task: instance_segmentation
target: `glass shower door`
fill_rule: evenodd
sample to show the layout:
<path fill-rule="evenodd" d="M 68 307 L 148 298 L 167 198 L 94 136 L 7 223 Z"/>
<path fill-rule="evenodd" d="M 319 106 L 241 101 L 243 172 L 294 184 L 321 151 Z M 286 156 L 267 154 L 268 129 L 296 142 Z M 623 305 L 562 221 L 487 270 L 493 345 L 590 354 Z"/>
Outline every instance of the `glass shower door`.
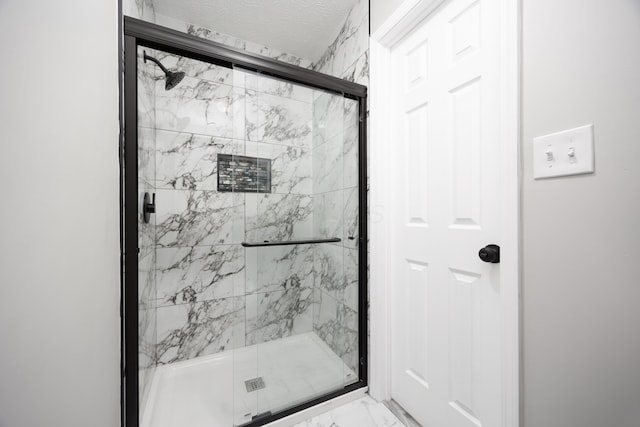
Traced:
<path fill-rule="evenodd" d="M 254 417 L 262 417 L 314 399 L 358 381 L 359 365 L 358 330 L 358 122 L 358 105 L 355 100 L 263 75 L 236 70 L 245 75 L 246 155 L 265 167 L 259 169 L 269 184 L 245 194 L 246 284 L 246 344 L 252 358 L 252 375 L 240 385 L 255 407 Z"/>
<path fill-rule="evenodd" d="M 359 265 L 358 102 L 350 98 L 231 66 L 215 64 L 143 46 L 138 48 L 138 268 L 139 403 L 141 427 L 199 427 L 244 425 L 324 396 L 359 381 Z"/>

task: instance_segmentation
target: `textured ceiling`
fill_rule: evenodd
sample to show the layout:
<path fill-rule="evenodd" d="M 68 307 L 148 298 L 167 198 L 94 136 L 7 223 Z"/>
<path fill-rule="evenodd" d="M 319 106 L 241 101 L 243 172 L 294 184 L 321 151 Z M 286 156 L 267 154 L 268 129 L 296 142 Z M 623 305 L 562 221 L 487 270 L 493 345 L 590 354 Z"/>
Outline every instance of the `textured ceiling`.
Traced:
<path fill-rule="evenodd" d="M 332 42 L 344 22 L 349 10 L 358 0 L 154 0 L 156 13 L 207 28 L 314 61 L 318 59 L 326 48 Z"/>

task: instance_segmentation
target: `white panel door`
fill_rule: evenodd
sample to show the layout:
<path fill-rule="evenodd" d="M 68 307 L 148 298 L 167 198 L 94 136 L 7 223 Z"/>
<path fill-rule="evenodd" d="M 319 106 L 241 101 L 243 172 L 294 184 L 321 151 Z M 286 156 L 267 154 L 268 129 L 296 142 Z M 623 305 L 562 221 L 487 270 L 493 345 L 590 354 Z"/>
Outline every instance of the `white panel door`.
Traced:
<path fill-rule="evenodd" d="M 426 427 L 501 427 L 501 361 L 502 349 L 500 264 L 482 262 L 477 253 L 488 244 L 500 244 L 501 201 L 499 180 L 500 52 L 498 0 L 450 0 L 441 6 L 392 50 L 392 73 L 394 85 L 393 172 L 392 252 L 393 256 L 391 304 L 392 330 L 392 397 Z"/>

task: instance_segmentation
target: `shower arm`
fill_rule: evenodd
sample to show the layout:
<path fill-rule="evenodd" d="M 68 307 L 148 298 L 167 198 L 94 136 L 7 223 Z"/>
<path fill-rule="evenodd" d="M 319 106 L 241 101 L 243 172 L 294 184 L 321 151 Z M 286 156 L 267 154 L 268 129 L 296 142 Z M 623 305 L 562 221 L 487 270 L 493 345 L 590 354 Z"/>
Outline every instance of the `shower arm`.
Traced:
<path fill-rule="evenodd" d="M 144 61 L 146 64 L 147 59 L 150 60 L 160 67 L 162 70 L 166 75 L 170 73 L 167 68 L 164 67 L 160 62 L 160 61 L 155 58 L 151 57 L 146 54 L 146 52 L 143 52 L 144 55 L 143 56 Z"/>

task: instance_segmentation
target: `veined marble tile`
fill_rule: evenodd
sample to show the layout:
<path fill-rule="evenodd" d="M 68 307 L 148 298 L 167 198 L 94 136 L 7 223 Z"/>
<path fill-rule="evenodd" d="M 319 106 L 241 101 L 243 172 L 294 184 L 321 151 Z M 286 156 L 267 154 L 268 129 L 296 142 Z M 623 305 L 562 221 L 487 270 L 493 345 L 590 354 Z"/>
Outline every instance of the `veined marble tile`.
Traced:
<path fill-rule="evenodd" d="M 289 194 L 258 194 L 246 193 L 246 229 L 245 236 L 247 241 L 259 242 L 266 241 L 282 241 L 309 238 L 313 233 L 312 218 L 312 196 Z"/>
<path fill-rule="evenodd" d="M 353 310 L 357 312 L 359 308 L 359 303 L 358 299 L 359 291 L 359 252 L 357 249 L 343 248 L 343 267 L 344 281 L 345 285 L 343 289 L 336 291 L 337 300 L 343 303 Z"/>
<path fill-rule="evenodd" d="M 156 77 L 155 70 L 151 67 L 152 63 L 143 63 L 143 49 L 139 47 L 137 55 L 138 68 L 137 81 L 138 91 L 137 96 L 138 110 L 138 127 L 144 127 L 151 128 L 155 127 L 155 93 Z"/>
<path fill-rule="evenodd" d="M 367 50 L 356 60 L 354 64 L 349 67 L 342 75 L 342 78 L 362 85 L 369 86 L 369 51 Z"/>
<path fill-rule="evenodd" d="M 204 246 L 173 248 L 157 248 L 157 306 L 163 306 L 197 302 L 243 295 L 245 286 L 245 268 L 244 249 L 239 245 L 222 245 L 218 246 Z"/>
<path fill-rule="evenodd" d="M 147 189 L 155 187 L 156 170 L 155 169 L 155 143 L 156 133 L 155 129 L 149 128 L 138 128 L 138 181 Z"/>
<path fill-rule="evenodd" d="M 185 77 L 181 83 L 170 91 L 156 91 L 156 128 L 161 129 L 231 138 L 233 134 L 233 102 L 234 94 L 232 86 L 215 84 L 204 80 Z M 164 86 L 163 82 L 157 84 Z"/>
<path fill-rule="evenodd" d="M 342 134 L 339 134 L 329 141 L 313 149 L 313 186 L 314 194 L 323 193 L 331 191 L 341 190 L 344 186 L 343 181 L 343 164 L 344 152 Z"/>
<path fill-rule="evenodd" d="M 245 41 L 229 35 L 213 31 L 204 27 L 202 27 L 190 24 L 185 24 L 187 33 L 192 35 L 210 40 L 219 43 L 229 46 L 244 50 L 246 42 Z"/>
<path fill-rule="evenodd" d="M 353 126 L 345 129 L 343 137 L 343 183 L 344 187 L 357 187 L 359 184 L 359 142 L 358 137 L 359 128 Z"/>
<path fill-rule="evenodd" d="M 314 149 L 324 144 L 329 141 L 337 138 L 343 133 L 344 115 L 344 97 L 326 92 L 317 91 L 314 96 L 313 105 L 313 145 Z"/>
<path fill-rule="evenodd" d="M 161 130 L 156 132 L 156 188 L 217 191 L 217 154 L 229 154 L 244 155 L 244 143 L 232 139 Z"/>
<path fill-rule="evenodd" d="M 283 62 L 305 68 L 309 67 L 311 63 L 310 61 L 296 56 L 291 54 L 284 53 L 276 49 L 270 48 L 253 42 L 247 41 L 245 45 L 245 50 L 250 53 L 261 55 L 278 61 Z"/>
<path fill-rule="evenodd" d="M 244 346 L 245 318 L 244 296 L 228 298 L 173 306 L 159 307 L 157 311 L 158 333 L 158 342 L 157 346 L 158 364 L 165 364 L 215 353 L 226 350 Z"/>
<path fill-rule="evenodd" d="M 123 10 L 123 15 L 132 17 L 150 22 L 155 22 L 156 16 L 153 0 L 123 0 L 122 6 Z"/>
<path fill-rule="evenodd" d="M 366 0 L 360 0 L 351 10 L 347 19 L 337 38 L 333 71 L 337 76 L 341 76 L 368 48 L 369 29 L 368 26 L 368 5 Z"/>
<path fill-rule="evenodd" d="M 344 271 L 343 249 L 341 246 L 329 244 L 322 244 L 315 247 L 314 265 L 315 283 L 315 288 L 323 290 L 337 300 L 339 300 L 339 295 L 342 295 L 346 286 Z"/>
<path fill-rule="evenodd" d="M 368 25 L 368 0 L 360 0 L 350 11 L 339 33 L 336 38 L 327 49 L 319 60 L 313 65 L 313 69 L 320 72 L 338 77 L 341 77 L 347 68 L 353 64 L 362 53 L 368 49 L 369 26 Z"/>
<path fill-rule="evenodd" d="M 313 70 L 324 74 L 331 75 L 335 76 L 334 69 L 334 65 L 336 49 L 336 42 L 334 41 L 325 51 L 321 57 L 311 66 Z"/>
<path fill-rule="evenodd" d="M 357 311 L 350 308 L 345 304 L 339 302 L 333 297 L 327 294 L 324 290 L 316 289 L 315 294 L 317 307 L 315 311 L 314 328 L 317 335 L 324 340 L 327 345 L 342 359 L 349 368 L 357 372 L 358 362 L 358 320 Z"/>
<path fill-rule="evenodd" d="M 151 250 L 143 251 L 141 250 L 138 256 L 138 306 L 140 310 L 155 309 L 156 291 L 156 253 L 155 248 L 151 248 Z"/>
<path fill-rule="evenodd" d="M 345 189 L 343 193 L 344 200 L 343 204 L 344 208 L 344 229 L 343 246 L 350 248 L 358 248 L 359 239 L 359 192 L 357 187 Z"/>
<path fill-rule="evenodd" d="M 149 368 L 155 366 L 156 354 L 156 349 L 155 345 L 156 341 L 156 312 L 155 308 L 147 308 L 138 311 L 138 322 L 139 326 L 138 331 L 138 343 L 139 365 L 140 368 Z"/>
<path fill-rule="evenodd" d="M 261 75 L 256 75 L 255 87 L 252 88 L 262 93 L 263 93 L 285 98 L 289 98 L 310 104 L 312 102 L 313 98 L 314 89 L 298 84 L 289 82 L 285 80 L 281 80 L 273 77 Z"/>
<path fill-rule="evenodd" d="M 295 425 L 294 427 L 405 427 L 382 403 L 377 402 L 370 397 L 368 396 L 362 398 Z"/>
<path fill-rule="evenodd" d="M 307 147 L 248 142 L 246 145 L 246 156 L 272 159 L 271 172 L 271 192 L 279 194 L 302 194 L 309 195 L 313 192 L 312 183 L 312 151 Z"/>
<path fill-rule="evenodd" d="M 233 138 L 240 141 L 258 141 L 261 137 L 259 127 L 258 95 L 256 91 L 251 89 L 247 89 L 240 87 L 234 87 L 233 92 Z M 236 79 L 246 84 L 246 78 L 244 79 Z"/>
<path fill-rule="evenodd" d="M 241 243 L 244 238 L 244 195 L 235 193 L 220 193 L 205 191 L 177 190 L 157 190 L 156 196 L 157 246 L 162 247 L 173 247 Z"/>
<path fill-rule="evenodd" d="M 156 348 L 155 344 L 156 340 L 156 312 L 154 307 L 149 309 L 139 310 L 138 315 L 139 322 L 138 341 L 138 361 L 139 367 L 138 371 L 139 381 L 139 403 L 143 408 L 146 403 L 152 380 L 155 372 L 156 362 Z"/>
<path fill-rule="evenodd" d="M 276 96 L 264 93 L 258 93 L 257 141 L 285 145 L 310 146 L 312 138 L 312 121 L 313 121 L 311 104 L 293 99 Z M 248 116 L 247 120 L 251 120 Z"/>
<path fill-rule="evenodd" d="M 300 287 L 313 287 L 314 281 L 314 245 L 291 245 L 286 246 L 260 247 L 246 248 L 246 292 L 249 293 L 282 291 L 288 288 L 292 282 L 299 283 Z"/>
<path fill-rule="evenodd" d="M 313 328 L 313 288 L 302 287 L 300 282 L 293 276 L 286 284 L 284 290 L 272 292 L 246 295 L 247 311 L 247 322 L 246 345 L 251 345 L 306 332 L 311 332 Z"/>
<path fill-rule="evenodd" d="M 343 193 L 342 189 L 325 193 L 315 195 L 313 199 L 313 213 L 314 237 L 323 238 L 329 238 L 336 237 L 344 239 L 343 220 L 344 210 Z"/>

